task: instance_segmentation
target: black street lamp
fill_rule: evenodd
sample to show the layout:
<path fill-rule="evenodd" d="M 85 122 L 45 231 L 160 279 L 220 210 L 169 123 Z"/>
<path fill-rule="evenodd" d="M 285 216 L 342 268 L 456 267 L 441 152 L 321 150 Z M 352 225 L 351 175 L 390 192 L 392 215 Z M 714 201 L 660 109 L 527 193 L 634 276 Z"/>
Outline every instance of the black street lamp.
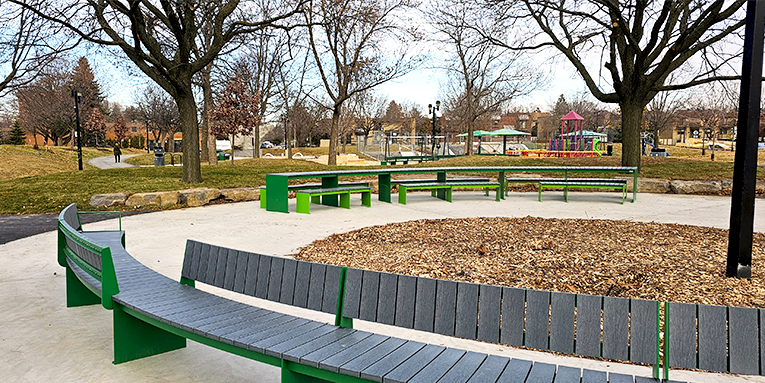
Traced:
<path fill-rule="evenodd" d="M 428 115 L 431 119 L 432 123 L 432 152 L 433 160 L 436 161 L 436 145 L 437 141 L 436 136 L 437 131 L 436 122 L 438 117 L 441 117 L 440 106 L 440 101 L 436 101 L 434 108 L 432 104 L 428 104 Z"/>
<path fill-rule="evenodd" d="M 72 95 L 75 101 L 76 128 L 76 132 L 75 133 L 77 141 L 78 155 L 78 166 L 79 170 L 83 170 L 82 153 L 82 134 L 80 121 L 79 110 L 79 106 L 81 99 L 82 93 L 74 88 L 72 91 Z"/>
<path fill-rule="evenodd" d="M 284 145 L 285 155 L 287 158 L 291 158 L 291 148 L 288 147 L 289 143 L 288 142 L 288 130 L 287 126 L 288 122 L 288 118 L 286 114 L 282 115 L 282 119 L 284 126 Z"/>

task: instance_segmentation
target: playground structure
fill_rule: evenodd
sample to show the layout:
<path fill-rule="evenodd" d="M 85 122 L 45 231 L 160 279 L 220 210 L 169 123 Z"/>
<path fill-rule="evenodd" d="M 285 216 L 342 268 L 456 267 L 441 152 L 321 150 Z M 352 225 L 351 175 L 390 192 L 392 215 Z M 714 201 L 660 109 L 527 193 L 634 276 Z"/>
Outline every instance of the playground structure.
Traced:
<path fill-rule="evenodd" d="M 548 150 L 530 151 L 524 155 L 535 155 L 541 157 L 595 157 L 603 155 L 600 149 L 601 141 L 605 134 L 584 130 L 583 127 L 584 118 L 573 111 L 570 112 L 561 118 L 561 132 L 559 138 L 554 138 L 549 141 Z"/>

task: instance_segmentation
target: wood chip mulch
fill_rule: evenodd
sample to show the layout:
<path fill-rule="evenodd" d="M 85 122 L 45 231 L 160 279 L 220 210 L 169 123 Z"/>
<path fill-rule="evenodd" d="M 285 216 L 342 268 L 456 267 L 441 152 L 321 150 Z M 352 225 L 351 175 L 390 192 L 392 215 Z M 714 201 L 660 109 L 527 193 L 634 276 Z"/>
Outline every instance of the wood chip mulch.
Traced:
<path fill-rule="evenodd" d="M 295 258 L 310 261 L 417 276 L 524 288 L 691 303 L 755 307 L 765 307 L 765 282 L 760 261 L 765 253 L 765 234 L 754 233 L 752 280 L 724 278 L 728 237 L 728 230 L 683 225 L 604 220 L 524 218 L 482 218 L 422 220 L 368 227 L 319 240 L 301 249 Z"/>

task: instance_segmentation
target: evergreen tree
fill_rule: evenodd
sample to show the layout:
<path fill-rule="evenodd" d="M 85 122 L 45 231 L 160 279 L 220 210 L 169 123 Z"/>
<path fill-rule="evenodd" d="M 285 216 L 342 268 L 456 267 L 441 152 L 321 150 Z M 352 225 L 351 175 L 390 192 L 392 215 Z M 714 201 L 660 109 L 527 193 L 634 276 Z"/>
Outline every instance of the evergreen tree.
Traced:
<path fill-rule="evenodd" d="M 23 145 L 26 137 L 26 132 L 22 129 L 20 124 L 17 119 L 13 124 L 12 130 L 10 132 L 10 136 L 7 144 L 16 145 Z"/>
<path fill-rule="evenodd" d="M 72 72 L 70 79 L 70 85 L 72 89 L 78 90 L 82 93 L 80 108 L 81 116 L 89 116 L 94 108 L 102 109 L 102 104 L 105 99 L 100 90 L 100 86 L 97 82 L 88 61 L 85 57 L 81 57 Z"/>

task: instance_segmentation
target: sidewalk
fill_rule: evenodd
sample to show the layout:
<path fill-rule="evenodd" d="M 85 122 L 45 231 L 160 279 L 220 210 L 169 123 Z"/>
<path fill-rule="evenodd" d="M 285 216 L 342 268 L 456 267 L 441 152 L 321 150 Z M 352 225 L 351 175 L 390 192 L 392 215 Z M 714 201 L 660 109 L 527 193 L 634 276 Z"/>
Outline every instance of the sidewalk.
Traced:
<path fill-rule="evenodd" d="M 120 162 L 116 164 L 114 156 L 110 156 L 96 157 L 88 160 L 88 164 L 101 169 L 128 168 L 138 166 L 124 162 L 124 160 L 133 157 L 137 156 L 137 154 L 126 154 L 120 156 Z"/>
<path fill-rule="evenodd" d="M 367 226 L 427 218 L 494 216 L 522 217 L 527 215 L 554 218 L 624 219 L 728 228 L 730 197 L 639 194 L 637 202 L 621 204 L 617 193 L 572 193 L 568 204 L 563 201 L 562 193 L 548 192 L 543 203 L 537 202 L 537 193 L 511 193 L 507 200 L 497 203 L 477 192 L 455 193 L 453 203 L 432 199 L 428 193 L 412 193 L 407 205 L 382 203 L 374 199 L 371 208 L 362 207 L 358 196 L 353 197 L 351 210 L 312 205 L 311 215 L 295 214 L 295 200 L 290 200 L 290 214 L 268 212 L 259 208 L 259 202 L 216 205 L 131 216 L 123 219 L 127 250 L 142 263 L 174 279 L 179 278 L 186 239 L 193 239 L 231 248 L 276 255 L 288 255 L 318 238 Z M 56 264 L 56 233 L 49 232 L 0 245 L 0 259 L 5 260 L 0 276 L 0 299 L 2 331 L 0 337 L 0 374 L 23 382 L 60 381 L 138 382 L 149 381 L 228 382 L 279 382 L 278 369 L 192 342 L 184 349 L 119 365 L 112 365 L 112 314 L 98 305 L 66 309 L 64 269 Z M 649 377 L 650 367 L 607 362 L 523 350 L 357 321 L 354 327 L 404 338 L 482 352 L 583 368 L 589 368 Z M 670 376 L 673 380 L 700 382 L 765 382 L 765 377 L 732 375 L 672 370 Z M 332 321 L 332 316 L 233 294 L 200 284 L 200 288 L 277 311 L 295 313 L 319 320 Z M 86 230 L 117 228 L 116 219 L 87 225 Z M 765 214 L 757 214 L 755 230 L 765 231 Z M 757 210 L 765 209 L 765 200 L 757 199 Z M 764 265 L 755 264 L 755 271 Z"/>

